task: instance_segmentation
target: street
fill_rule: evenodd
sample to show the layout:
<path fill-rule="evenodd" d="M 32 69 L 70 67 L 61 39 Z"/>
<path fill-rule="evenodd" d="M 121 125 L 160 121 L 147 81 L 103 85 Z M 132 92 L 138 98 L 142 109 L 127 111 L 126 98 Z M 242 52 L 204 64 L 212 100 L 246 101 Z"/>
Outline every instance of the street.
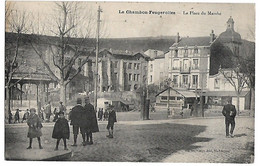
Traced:
<path fill-rule="evenodd" d="M 69 147 L 72 151 L 72 157 L 67 160 L 74 161 L 96 161 L 131 162 L 183 162 L 229 163 L 248 163 L 253 162 L 254 132 L 254 118 L 250 117 L 240 117 L 236 118 L 236 127 L 234 132 L 235 138 L 226 138 L 225 135 L 224 117 L 216 117 L 212 118 L 204 118 L 176 119 L 162 120 L 130 121 L 119 121 L 115 124 L 114 139 L 107 138 L 106 121 L 99 122 L 99 126 L 100 132 L 93 134 L 94 145 L 81 146 L 82 139 L 80 134 L 78 137 L 78 147 L 69 146 L 73 143 L 72 127 L 71 132 L 70 140 L 68 141 Z M 10 148 L 15 143 L 21 145 L 18 147 L 24 148 L 23 153 L 29 152 L 26 148 L 28 146 L 27 133 L 27 126 L 24 124 L 6 125 L 5 129 L 5 146 Z M 53 123 L 44 123 L 42 140 L 44 148 L 49 150 L 54 149 L 56 140 L 51 138 Z M 36 139 L 34 141 L 34 149 L 38 148 Z M 63 149 L 63 143 L 60 143 L 60 149 Z"/>

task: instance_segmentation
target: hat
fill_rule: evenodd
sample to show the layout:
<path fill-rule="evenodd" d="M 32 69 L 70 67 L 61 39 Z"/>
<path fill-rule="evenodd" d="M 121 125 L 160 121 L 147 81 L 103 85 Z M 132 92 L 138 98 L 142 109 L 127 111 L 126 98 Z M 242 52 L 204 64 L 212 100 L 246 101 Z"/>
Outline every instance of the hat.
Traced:
<path fill-rule="evenodd" d="M 35 108 L 31 108 L 30 111 L 31 112 L 36 112 L 36 109 Z"/>
<path fill-rule="evenodd" d="M 77 98 L 77 104 L 82 104 L 82 102 L 81 98 Z"/>
<path fill-rule="evenodd" d="M 59 103 L 62 104 L 64 102 L 60 101 Z"/>

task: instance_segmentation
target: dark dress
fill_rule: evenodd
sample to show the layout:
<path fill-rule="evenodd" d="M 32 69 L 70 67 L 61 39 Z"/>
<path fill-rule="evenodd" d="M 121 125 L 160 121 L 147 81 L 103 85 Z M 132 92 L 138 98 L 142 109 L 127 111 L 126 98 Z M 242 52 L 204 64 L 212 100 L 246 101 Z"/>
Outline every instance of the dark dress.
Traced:
<path fill-rule="evenodd" d="M 84 107 L 85 112 L 86 110 L 87 121 L 87 123 L 86 127 L 88 131 L 89 129 L 92 133 L 96 132 L 99 132 L 99 129 L 96 116 L 96 111 L 95 113 L 94 107 L 93 105 L 89 103 L 88 105 L 87 103 Z"/>
<path fill-rule="evenodd" d="M 68 120 L 64 118 L 58 118 L 58 119 L 55 124 L 54 127 L 52 135 L 52 138 L 59 139 L 63 138 L 65 139 L 69 139 L 70 133 L 70 131 L 69 127 Z"/>
<path fill-rule="evenodd" d="M 43 127 L 41 121 L 41 120 L 37 114 L 30 114 L 29 119 L 28 117 L 27 123 L 29 127 L 28 133 L 27 136 L 29 138 L 34 138 L 42 136 L 41 128 Z"/>

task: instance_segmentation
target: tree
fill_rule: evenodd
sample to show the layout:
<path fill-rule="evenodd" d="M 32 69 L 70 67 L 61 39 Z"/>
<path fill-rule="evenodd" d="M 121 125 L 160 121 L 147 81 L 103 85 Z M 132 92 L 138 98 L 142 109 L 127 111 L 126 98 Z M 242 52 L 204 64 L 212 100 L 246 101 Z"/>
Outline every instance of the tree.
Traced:
<path fill-rule="evenodd" d="M 5 119 L 8 120 L 10 112 L 11 112 L 10 104 L 11 96 L 11 88 L 20 82 L 24 77 L 15 82 L 13 82 L 13 77 L 14 75 L 23 63 L 23 52 L 21 49 L 22 46 L 26 44 L 27 43 L 22 42 L 22 34 L 28 32 L 30 29 L 30 21 L 28 20 L 29 14 L 23 11 L 23 12 L 15 10 L 13 10 L 15 4 L 11 2 L 7 2 L 6 7 L 5 15 L 6 23 L 6 31 L 10 31 L 14 33 L 14 34 L 13 38 L 11 42 L 6 41 L 5 48 L 5 84 L 6 104 L 5 115 Z"/>
<path fill-rule="evenodd" d="M 42 41 L 34 35 L 31 41 L 31 45 L 34 50 L 38 56 L 41 60 L 47 71 L 47 73 L 53 80 L 59 84 L 60 88 L 60 99 L 66 106 L 66 86 L 81 72 L 82 68 L 88 60 L 90 54 L 87 54 L 85 50 L 90 43 L 87 43 L 86 40 L 92 33 L 93 28 L 92 26 L 93 21 L 90 13 L 86 13 L 86 11 L 89 12 L 82 3 L 78 2 L 56 2 L 53 16 L 49 18 L 50 27 L 49 31 L 55 36 L 54 40 L 50 40 L 47 36 L 44 41 Z M 79 58 L 79 57 L 84 55 L 85 53 L 85 57 L 78 66 L 74 64 Z M 48 47 L 48 51 L 44 50 L 42 44 L 49 46 Z M 75 38 L 80 38 L 76 42 Z M 90 52 L 94 52 L 93 48 Z M 54 72 L 58 70 L 58 73 Z"/>

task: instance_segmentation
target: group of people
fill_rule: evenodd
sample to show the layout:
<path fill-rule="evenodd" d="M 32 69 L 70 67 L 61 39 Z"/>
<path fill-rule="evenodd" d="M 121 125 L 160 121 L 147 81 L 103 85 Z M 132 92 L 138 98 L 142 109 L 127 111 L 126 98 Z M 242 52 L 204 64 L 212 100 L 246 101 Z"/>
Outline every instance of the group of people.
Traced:
<path fill-rule="evenodd" d="M 89 145 L 93 145 L 93 138 L 92 133 L 99 132 L 99 129 L 96 116 L 96 112 L 93 105 L 89 102 L 89 97 L 85 97 L 85 106 L 82 106 L 82 102 L 81 98 L 77 98 L 77 105 L 73 107 L 69 114 L 70 125 L 72 125 L 74 138 L 72 146 L 77 146 L 77 138 L 80 131 L 82 137 L 82 141 L 83 146 Z M 61 139 L 63 140 L 64 144 L 64 150 L 68 150 L 66 140 L 69 139 L 70 135 L 69 121 L 64 117 L 65 111 L 58 111 L 58 117 L 55 123 L 52 134 L 52 138 L 57 139 L 55 150 L 57 150 Z M 36 114 L 36 111 L 33 107 L 30 111 L 30 114 L 27 121 L 29 128 L 27 136 L 29 139 L 29 145 L 27 149 L 32 149 L 32 142 L 33 138 L 37 138 L 39 144 L 39 148 L 42 149 L 41 141 L 40 137 L 42 136 L 41 128 L 43 127 L 41 122 L 41 118 Z M 113 138 L 114 123 L 117 122 L 116 118 L 116 114 L 111 104 L 108 109 L 109 113 L 108 114 L 108 123 L 107 127 L 108 133 L 107 138 Z"/>
<path fill-rule="evenodd" d="M 108 116 L 109 114 L 107 109 L 106 108 L 104 113 L 103 111 L 103 108 L 99 108 L 98 115 L 98 120 L 101 121 L 103 120 L 106 121 L 108 120 Z"/>

